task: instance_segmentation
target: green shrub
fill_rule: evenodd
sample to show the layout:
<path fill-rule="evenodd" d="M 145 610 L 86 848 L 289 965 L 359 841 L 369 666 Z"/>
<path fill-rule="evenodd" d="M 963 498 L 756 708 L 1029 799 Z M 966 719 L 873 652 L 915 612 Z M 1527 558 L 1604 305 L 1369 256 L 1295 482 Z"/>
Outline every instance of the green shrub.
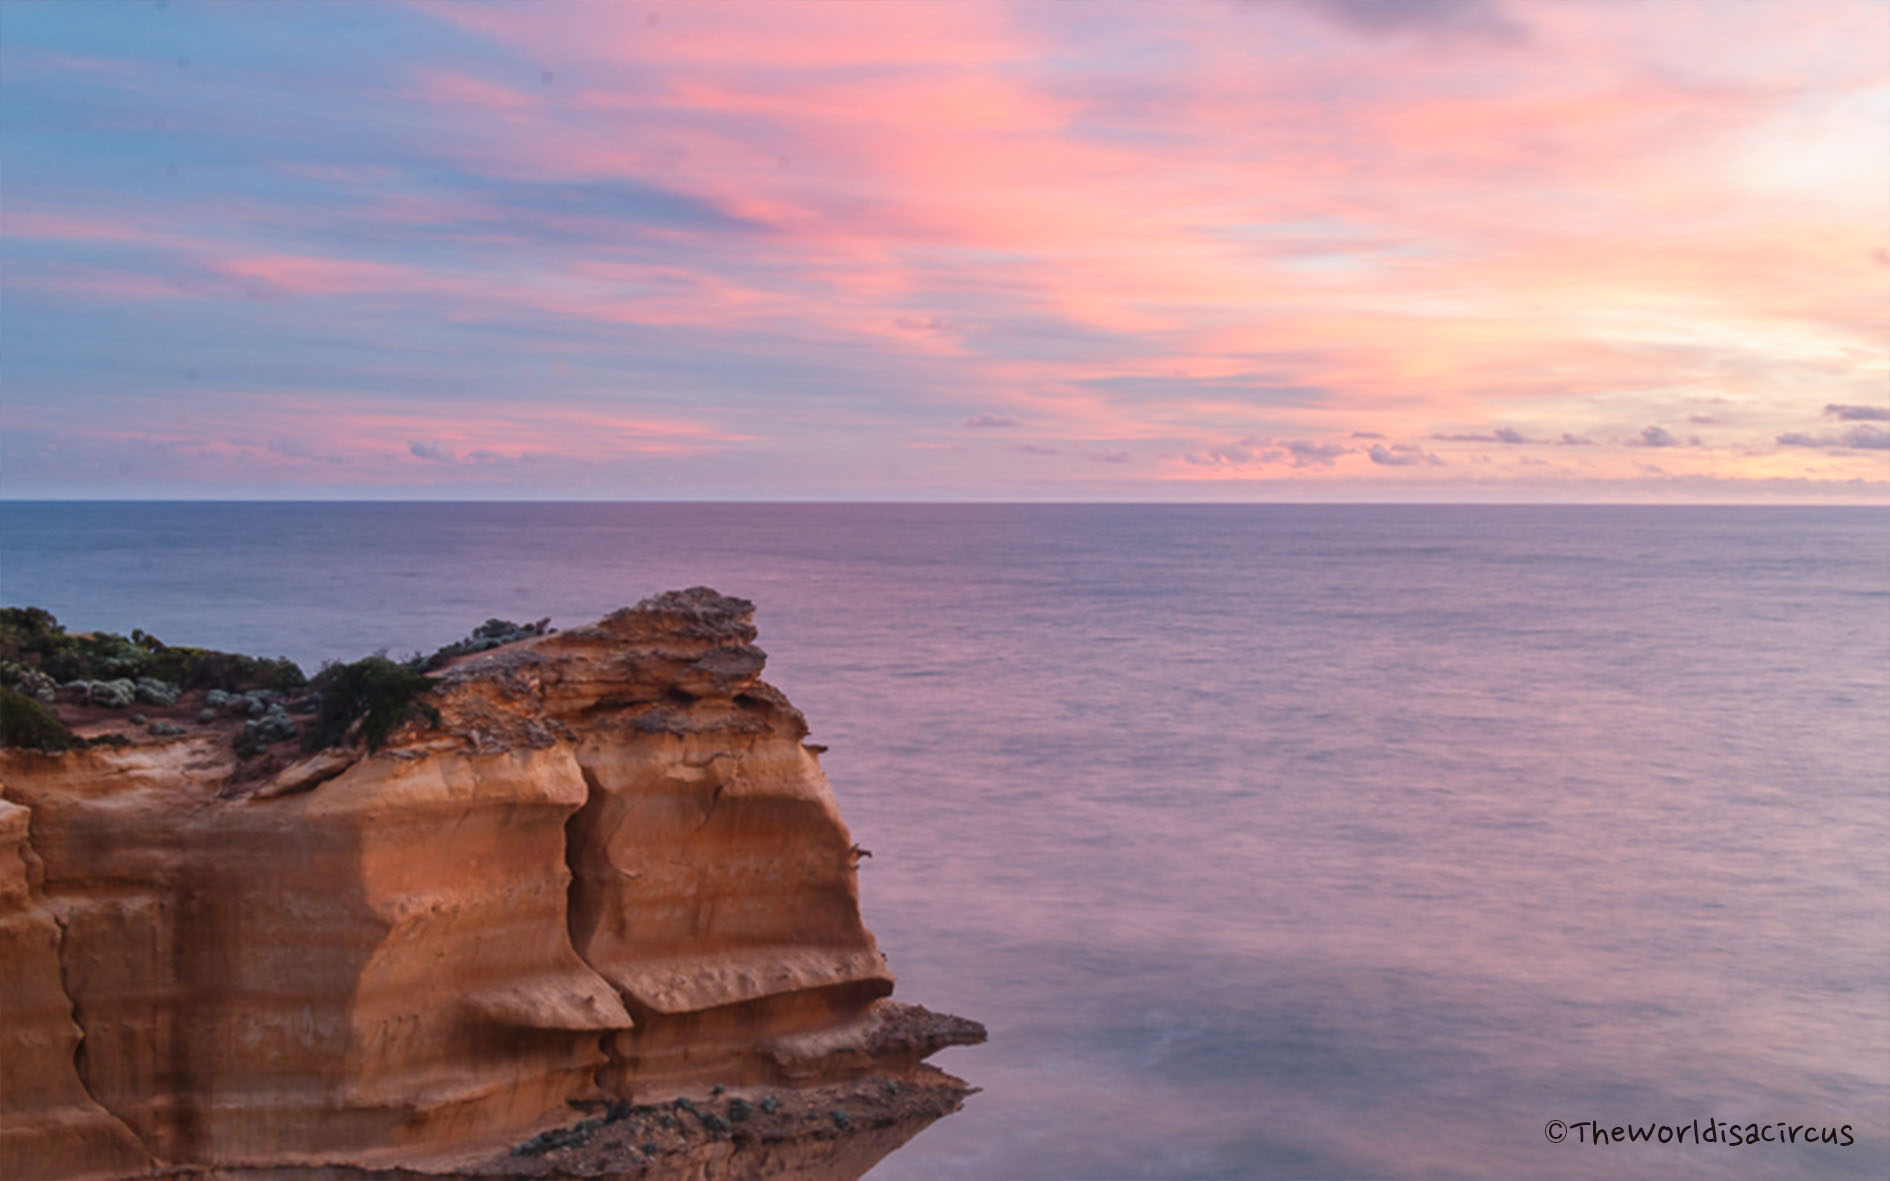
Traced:
<path fill-rule="evenodd" d="M 287 659 L 270 660 L 200 648 L 172 647 L 138 629 L 129 638 L 111 633 L 68 634 L 51 613 L 36 607 L 0 607 L 0 660 L 35 669 L 59 682 L 145 677 L 168 681 L 186 690 L 216 688 L 232 691 L 267 688 L 285 692 L 303 686 L 307 680 L 299 667 Z"/>
<path fill-rule="evenodd" d="M 273 660 L 211 650 L 160 645 L 149 654 L 146 675 L 173 682 L 185 690 L 216 688 L 239 692 L 251 689 L 272 689 L 286 693 L 305 686 L 308 680 L 299 667 L 284 657 Z"/>
<path fill-rule="evenodd" d="M 305 731 L 303 745 L 308 752 L 344 743 L 357 726 L 370 751 L 378 749 L 401 723 L 418 716 L 437 726 L 441 720 L 438 710 L 417 700 L 435 681 L 410 665 L 397 663 L 381 655 L 344 665 L 332 665 L 320 671 L 309 685 L 321 694 L 321 705 L 314 723 Z"/>
<path fill-rule="evenodd" d="M 10 689 L 0 688 L 0 744 L 53 752 L 63 751 L 82 743 L 49 709 L 33 698 Z"/>
<path fill-rule="evenodd" d="M 459 656 L 488 650 L 525 639 L 545 635 L 551 631 L 549 617 L 529 624 L 520 624 L 509 620 L 490 618 L 468 636 L 442 647 L 423 659 L 417 657 L 407 663 L 426 671 L 436 670 Z"/>

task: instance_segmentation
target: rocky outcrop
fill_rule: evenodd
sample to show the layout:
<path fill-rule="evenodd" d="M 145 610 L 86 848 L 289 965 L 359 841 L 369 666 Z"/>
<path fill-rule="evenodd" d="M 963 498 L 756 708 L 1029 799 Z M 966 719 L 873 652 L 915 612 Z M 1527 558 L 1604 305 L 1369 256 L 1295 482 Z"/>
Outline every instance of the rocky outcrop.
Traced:
<path fill-rule="evenodd" d="M 983 1040 L 981 1027 L 888 1001 L 894 979 L 859 916 L 855 849 L 795 708 L 763 681 L 750 604 L 700 588 L 656 597 L 585 628 L 532 636 L 449 663 L 424 698 L 433 720 L 406 723 L 377 751 L 345 746 L 304 756 L 276 747 L 242 759 L 224 733 L 192 731 L 58 752 L 0 750 L 0 1000 L 0 1174 L 11 1179 L 124 1175 L 180 1169 L 365 1169 L 503 1175 L 512 1143 L 566 1123 L 575 1105 L 636 1105 L 727 1088 L 819 1088 L 904 1080 L 963 1098 L 963 1086 L 919 1063 L 938 1046 Z M 743 1175 L 734 1149 L 713 1158 L 721 1176 Z M 524 1171 L 556 1176 L 554 1153 Z"/>
<path fill-rule="evenodd" d="M 131 1131 L 89 1095 L 75 1060 L 82 1036 L 61 977 L 61 927 L 48 910 L 34 901 L 40 866 L 28 840 L 29 809 L 0 800 L 0 965 L 0 1091 L 0 1177 L 112 1174 L 136 1170 L 148 1163 L 148 1154 Z"/>

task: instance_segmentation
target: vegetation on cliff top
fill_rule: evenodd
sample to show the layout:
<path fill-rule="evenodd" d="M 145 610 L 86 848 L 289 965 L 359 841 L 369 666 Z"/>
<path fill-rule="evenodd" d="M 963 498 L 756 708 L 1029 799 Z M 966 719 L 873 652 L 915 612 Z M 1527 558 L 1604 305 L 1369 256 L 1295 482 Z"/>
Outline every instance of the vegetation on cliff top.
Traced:
<path fill-rule="evenodd" d="M 545 635 L 552 631 L 548 617 L 529 624 L 520 624 L 504 619 L 490 618 L 466 638 L 444 646 L 423 659 L 417 656 L 405 663 L 426 672 L 434 671 L 460 656 L 487 650 L 528 638 Z"/>
<path fill-rule="evenodd" d="M 396 727 L 413 717 L 423 717 L 430 725 L 440 724 L 438 709 L 417 700 L 435 683 L 411 662 L 397 663 L 383 656 L 374 656 L 348 664 L 327 666 L 317 676 L 311 685 L 321 696 L 316 718 L 301 736 L 304 751 L 313 751 L 341 744 L 355 732 L 365 741 L 370 751 L 379 749 Z"/>
<path fill-rule="evenodd" d="M 54 701 L 75 701 L 121 709 L 142 701 L 169 707 L 182 691 L 205 690 L 199 724 L 230 716 L 248 718 L 233 742 L 244 758 L 299 734 L 302 749 L 312 751 L 359 740 L 377 751 L 402 723 L 417 720 L 439 725 L 440 713 L 421 699 L 435 682 L 428 674 L 457 658 L 551 632 L 548 618 L 526 624 L 491 618 L 466 637 L 431 653 L 395 661 L 383 652 L 356 662 L 326 665 L 311 680 L 287 658 L 271 660 L 212 650 L 168 645 L 138 629 L 128 637 L 109 633 L 68 633 L 50 612 L 38 607 L 0 607 L 0 740 L 6 745 L 57 751 L 89 744 L 61 722 Z M 289 713 L 315 715 L 300 724 Z M 172 723 L 160 720 L 167 733 L 179 733 Z M 115 734 L 99 741 L 125 741 Z"/>
<path fill-rule="evenodd" d="M 357 733 L 372 751 L 378 749 L 401 723 L 418 717 L 436 726 L 441 720 L 437 710 L 419 699 L 435 682 L 428 674 L 456 658 L 550 632 L 549 618 L 526 625 L 492 617 L 463 639 L 444 646 L 429 656 L 416 655 L 397 663 L 381 653 L 349 664 L 326 666 L 310 684 L 321 697 L 316 721 L 303 733 L 303 750 L 310 751 L 338 745 Z"/>
<path fill-rule="evenodd" d="M 83 743 L 47 707 L 35 699 L 12 689 L 0 687 L 0 744 L 53 752 L 62 751 Z"/>
<path fill-rule="evenodd" d="M 218 688 L 234 692 L 260 688 L 286 692 L 302 687 L 307 680 L 299 667 L 285 658 L 271 660 L 206 649 L 166 645 L 155 637 L 135 628 L 129 637 L 108 633 L 68 633 L 50 612 L 38 607 L 0 607 L 0 682 L 14 688 L 29 670 L 57 683 L 146 677 L 176 685 L 183 690 Z"/>

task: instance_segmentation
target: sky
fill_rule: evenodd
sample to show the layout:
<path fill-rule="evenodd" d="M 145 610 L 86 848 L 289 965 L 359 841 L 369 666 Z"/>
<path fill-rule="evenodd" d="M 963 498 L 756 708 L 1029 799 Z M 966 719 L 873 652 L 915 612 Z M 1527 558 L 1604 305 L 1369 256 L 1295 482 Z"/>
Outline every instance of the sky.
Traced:
<path fill-rule="evenodd" d="M 6 1 L 0 26 L 0 497 L 1890 502 L 1890 2 L 1870 0 L 1194 0 L 1180 2 L 240 3 Z"/>

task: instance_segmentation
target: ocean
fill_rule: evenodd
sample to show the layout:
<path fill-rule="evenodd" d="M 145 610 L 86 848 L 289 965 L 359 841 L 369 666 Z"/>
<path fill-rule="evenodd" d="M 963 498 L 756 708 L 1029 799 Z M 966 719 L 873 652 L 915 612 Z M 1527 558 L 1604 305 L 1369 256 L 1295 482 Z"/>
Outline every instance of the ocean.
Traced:
<path fill-rule="evenodd" d="M 991 1042 L 937 1059 L 984 1090 L 874 1170 L 875 1181 L 945 1178 L 1880 1178 L 1890 1173 L 1890 512 L 1875 508 L 394 503 L 10 503 L 0 509 L 0 600 L 48 607 L 72 630 L 142 628 L 168 641 L 321 661 L 432 650 L 493 616 L 577 625 L 663 589 L 704 584 L 755 600 L 769 678 L 805 711 L 864 862 L 863 906 L 909 1000 L 985 1021 Z M 1852 1144 L 1729 1143 L 1780 1126 L 1844 1127 Z M 1658 1129 L 1696 1122 L 1714 1142 L 1661 1143 Z M 1592 1130 L 1652 1126 L 1651 1140 L 1595 1143 Z"/>

